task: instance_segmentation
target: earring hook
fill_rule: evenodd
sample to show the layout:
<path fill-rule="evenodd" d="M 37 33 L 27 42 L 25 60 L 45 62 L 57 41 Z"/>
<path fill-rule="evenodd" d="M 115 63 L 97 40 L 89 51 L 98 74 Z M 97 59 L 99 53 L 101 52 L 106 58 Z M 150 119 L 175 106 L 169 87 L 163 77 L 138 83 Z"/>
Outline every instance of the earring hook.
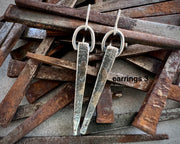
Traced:
<path fill-rule="evenodd" d="M 115 36 L 118 30 L 118 24 L 121 13 L 121 9 L 119 9 L 118 12 L 115 23 L 114 28 L 114 34 Z"/>

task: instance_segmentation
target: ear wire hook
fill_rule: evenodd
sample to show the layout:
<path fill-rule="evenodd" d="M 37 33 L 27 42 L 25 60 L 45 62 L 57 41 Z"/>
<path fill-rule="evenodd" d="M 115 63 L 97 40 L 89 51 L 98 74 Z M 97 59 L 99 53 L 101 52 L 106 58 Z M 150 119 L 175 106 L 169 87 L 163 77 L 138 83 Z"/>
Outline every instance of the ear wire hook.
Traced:
<path fill-rule="evenodd" d="M 114 34 L 115 36 L 118 30 L 118 24 L 121 13 L 121 9 L 119 9 L 118 12 L 115 23 L 114 28 Z"/>

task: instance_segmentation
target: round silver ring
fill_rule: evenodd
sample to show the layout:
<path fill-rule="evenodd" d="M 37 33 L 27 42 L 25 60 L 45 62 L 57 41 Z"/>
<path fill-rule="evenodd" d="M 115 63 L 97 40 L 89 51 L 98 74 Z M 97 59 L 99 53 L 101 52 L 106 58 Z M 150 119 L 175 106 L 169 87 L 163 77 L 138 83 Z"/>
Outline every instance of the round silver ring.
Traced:
<path fill-rule="evenodd" d="M 124 48 L 125 38 L 124 39 L 124 34 L 119 30 L 117 30 L 116 34 L 120 36 L 120 46 L 117 56 L 119 56 L 122 52 Z M 106 44 L 105 46 L 107 40 L 110 35 L 114 34 L 114 30 L 110 30 L 112 31 L 107 32 L 104 37 L 102 41 L 101 48 L 102 51 L 105 51 L 107 47 L 106 48 Z"/>
<path fill-rule="evenodd" d="M 79 32 L 80 31 L 87 28 L 88 31 L 90 32 L 91 38 L 90 52 L 92 52 L 94 50 L 95 44 L 95 34 L 92 28 L 89 26 L 81 25 L 83 26 L 80 26 L 77 28 L 76 29 L 74 32 L 72 39 L 72 43 L 74 50 L 77 50 L 78 45 L 77 45 L 76 41 L 77 35 Z"/>

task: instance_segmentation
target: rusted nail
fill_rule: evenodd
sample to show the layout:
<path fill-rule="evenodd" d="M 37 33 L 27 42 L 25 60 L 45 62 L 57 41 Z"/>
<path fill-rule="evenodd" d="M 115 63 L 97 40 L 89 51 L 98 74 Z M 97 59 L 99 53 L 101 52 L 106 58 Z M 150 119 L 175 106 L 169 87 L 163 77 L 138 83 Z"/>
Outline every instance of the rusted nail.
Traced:
<path fill-rule="evenodd" d="M 66 69 L 76 70 L 76 64 L 70 61 L 68 61 L 64 60 L 51 57 L 41 55 L 30 53 L 28 51 L 27 56 L 27 57 L 40 61 L 44 63 L 45 63 L 56 66 L 61 67 L 68 68 Z M 126 81 L 128 82 L 120 81 L 114 81 L 113 78 L 116 77 L 131 77 L 130 75 L 126 75 L 121 73 L 116 73 L 110 72 L 108 76 L 108 81 L 119 84 L 121 84 L 138 89 L 143 91 L 147 91 L 151 85 L 152 84 L 152 80 L 149 79 L 148 81 L 140 81 L 136 83 L 135 83 L 132 81 Z M 97 74 L 97 69 L 95 67 L 89 66 L 88 67 L 87 75 L 88 74 L 92 76 L 96 76 Z"/>
<path fill-rule="evenodd" d="M 122 14 L 125 16 L 133 18 L 138 18 L 147 17 L 158 16 L 169 15 L 176 14 L 180 14 L 180 9 L 179 11 L 180 3 L 180 2 L 175 0 L 176 1 L 166 1 L 159 3 L 157 3 L 149 5 L 145 5 L 133 8 L 130 8 L 122 10 Z M 108 12 L 108 14 L 110 14 L 115 15 L 116 11 L 112 11 L 114 12 Z"/>
<path fill-rule="evenodd" d="M 0 67 L 10 52 L 11 50 L 14 46 L 20 37 L 25 28 L 25 26 L 20 24 L 15 23 L 13 27 L 7 36 L 6 40 L 4 41 L 0 48 Z"/>
<path fill-rule="evenodd" d="M 168 135 L 166 134 L 160 134 L 153 136 L 138 134 L 134 134 L 136 135 L 108 135 L 90 136 L 75 136 L 77 137 L 71 136 L 53 137 L 28 137 L 24 138 L 16 143 L 16 144 L 33 143 L 43 144 L 46 143 L 62 143 L 75 144 L 79 144 L 79 142 L 86 144 L 90 144 L 92 143 L 96 144 L 101 143 L 105 144 L 114 143 L 123 143 L 136 142 L 151 141 L 164 140 L 168 139 Z"/>
<path fill-rule="evenodd" d="M 126 60 L 146 70 L 152 73 L 157 74 L 158 74 L 161 69 L 160 69 L 162 64 L 163 63 L 159 60 L 146 56 L 139 56 L 137 57 L 138 56 L 134 57 L 126 58 Z"/>
<path fill-rule="evenodd" d="M 25 95 L 29 103 L 32 103 L 36 101 L 36 100 L 44 95 L 55 88 L 59 85 L 60 85 L 60 82 L 58 81 L 41 80 L 40 80 L 37 80 L 39 81 L 33 83 L 32 85 L 31 83 Z"/>
<path fill-rule="evenodd" d="M 83 25 L 83 21 L 81 21 L 65 17 L 63 17 L 42 13 L 33 11 L 25 9 L 20 9 L 15 6 L 11 5 L 10 5 L 5 14 L 5 17 L 7 20 L 16 21 L 27 24 L 29 26 L 38 27 L 47 29 L 62 30 L 62 31 L 73 30 L 80 25 Z M 164 34 L 158 34 L 161 35 L 166 36 L 166 37 L 158 36 L 150 34 L 139 32 L 122 29 L 118 29 L 123 32 L 128 43 L 135 43 L 160 47 L 165 48 L 175 49 L 179 49 L 180 45 L 179 39 L 177 36 L 173 36 L 175 35 L 179 35 L 179 29 L 174 26 L 164 27 L 162 24 L 158 24 L 161 29 L 163 28 L 163 30 L 166 29 L 166 33 Z M 95 32 L 100 34 L 104 34 L 110 30 L 112 29 L 112 27 L 104 26 L 102 25 L 89 23 L 89 25 L 93 28 Z M 171 27 L 171 35 L 167 35 L 168 28 L 169 28 Z M 175 30 L 174 34 L 172 35 L 172 30 Z M 156 26 L 156 30 L 153 31 L 157 31 L 158 28 Z M 21 14 L 21 18 L 20 19 L 19 14 Z M 149 29 L 147 28 L 147 26 L 145 30 Z M 55 19 L 57 20 L 55 22 L 54 18 Z M 167 37 L 169 37 L 171 38 L 167 38 Z M 146 32 L 148 31 L 143 31 Z"/>
<path fill-rule="evenodd" d="M 33 115 L 41 106 L 45 104 L 45 102 L 37 102 L 39 103 L 32 104 L 22 105 L 18 107 L 16 112 L 12 120 L 13 121 L 22 119 L 27 118 Z"/>
<path fill-rule="evenodd" d="M 180 14 L 175 14 L 173 15 L 169 15 L 159 16 L 151 17 L 139 18 L 142 20 L 150 21 L 166 24 L 179 26 L 180 24 L 180 20 L 179 22 L 180 16 Z"/>
<path fill-rule="evenodd" d="M 15 23 L 6 22 L 4 23 L 3 24 L 3 25 L 0 30 L 0 46 L 2 44 L 8 34 L 12 28 L 14 24 Z"/>
<path fill-rule="evenodd" d="M 26 55 L 27 51 L 34 52 L 35 52 L 36 48 L 39 46 L 40 42 L 36 41 L 33 41 L 29 42 L 22 46 L 16 49 L 11 51 L 10 53 L 12 58 L 16 60 L 24 60 L 24 59 Z"/>
<path fill-rule="evenodd" d="M 149 134 L 154 135 L 156 132 L 156 128 L 162 111 L 166 104 L 166 100 L 168 97 L 169 92 L 171 87 L 172 82 L 177 71 L 180 63 L 180 51 L 173 51 L 167 60 L 165 65 L 161 73 L 154 81 L 154 82 L 151 87 L 138 114 L 132 124 L 134 126 L 144 131 Z"/>
<path fill-rule="evenodd" d="M 156 3 L 162 2 L 167 0 L 159 0 L 147 1 L 135 0 L 132 2 L 123 1 L 121 2 L 118 0 L 114 0 L 112 1 L 108 1 L 101 3 L 99 3 L 92 5 L 92 10 L 94 11 L 103 12 L 112 11 L 120 9 L 128 8 L 133 7 L 137 7 L 142 5 L 146 5 Z M 86 7 L 81 7 L 83 8 L 79 8 L 82 9 L 86 9 Z"/>
<path fill-rule="evenodd" d="M 168 98 L 176 101 L 180 102 L 180 86 L 172 84 L 170 86 L 170 90 L 168 96 Z"/>
<path fill-rule="evenodd" d="M 74 89 L 72 85 L 70 84 L 66 84 L 63 89 L 61 89 L 59 93 L 52 98 L 45 104 L 38 109 L 33 115 L 26 119 L 23 123 L 18 126 L 7 135 L 0 140 L 0 143 L 4 144 L 8 144 L 10 143 L 12 144 L 19 140 L 24 136 L 27 134 L 36 127 L 46 120 L 51 116 L 74 100 Z"/>
<path fill-rule="evenodd" d="M 180 35 L 180 31 L 178 27 L 176 26 L 151 22 L 135 19 L 130 18 L 126 17 L 120 17 L 119 23 L 118 26 L 119 28 L 131 30 L 136 31 L 144 32 L 157 35 L 166 37 L 174 39 L 179 40 L 178 35 Z M 85 21 L 86 16 L 84 10 L 80 10 L 63 8 L 59 8 L 52 5 L 51 6 L 45 3 L 38 3 L 40 4 L 31 1 L 31 2 L 27 0 L 28 1 L 20 0 L 16 0 L 16 4 L 19 6 L 25 7 L 34 8 L 34 10 L 41 10 L 46 12 L 53 13 L 59 15 L 61 15 L 73 17 L 80 19 L 84 19 Z M 89 21 L 96 23 L 98 23 L 104 25 L 113 26 L 114 24 L 113 22 L 115 21 L 116 17 L 111 15 L 94 12 L 92 11 L 90 14 Z M 133 0 L 134 4 L 138 4 L 134 1 Z M 119 6 L 116 10 L 120 8 Z M 142 2 L 143 1 L 139 2 L 142 3 Z M 166 29 L 166 31 L 163 30 Z M 110 6 L 109 4 L 108 7 Z M 110 21 L 108 20 L 111 19 Z"/>
<path fill-rule="evenodd" d="M 75 81 L 75 71 L 74 71 L 67 69 L 63 68 L 59 68 L 53 67 L 45 66 L 41 65 L 39 69 L 36 76 L 35 77 L 35 78 L 48 80 L 65 81 Z M 15 60 L 11 59 L 9 65 L 7 75 L 10 77 L 15 77 L 19 76 L 19 75 L 23 69 L 26 64 L 25 62 Z"/>
<path fill-rule="evenodd" d="M 96 122 L 99 123 L 114 123 L 115 119 L 114 117 L 114 113 L 112 107 L 112 94 L 111 90 L 110 85 L 108 82 L 105 86 L 100 98 L 100 99 L 97 105 L 97 113 Z"/>
<path fill-rule="evenodd" d="M 22 36 L 24 38 L 37 39 L 41 39 L 39 40 L 46 38 L 46 36 L 48 36 L 47 32 L 46 31 L 46 30 L 39 29 L 35 28 L 26 28 Z"/>
<path fill-rule="evenodd" d="M 167 58 L 168 55 L 169 57 L 170 51 L 160 50 L 159 51 L 155 51 L 157 52 L 153 51 L 147 54 L 150 56 L 160 60 L 163 61 Z"/>
<path fill-rule="evenodd" d="M 16 111 L 18 106 L 23 98 L 25 92 L 30 82 L 35 76 L 37 70 L 40 63 L 34 60 L 29 60 L 28 62 L 19 76 L 3 100 L 0 104 L 0 125 L 3 127 L 7 127 L 10 122 L 12 119 Z M 47 38 L 43 40 L 39 46 L 36 51 L 36 53 L 41 54 L 46 54 L 51 45 L 54 40 L 54 38 Z"/>

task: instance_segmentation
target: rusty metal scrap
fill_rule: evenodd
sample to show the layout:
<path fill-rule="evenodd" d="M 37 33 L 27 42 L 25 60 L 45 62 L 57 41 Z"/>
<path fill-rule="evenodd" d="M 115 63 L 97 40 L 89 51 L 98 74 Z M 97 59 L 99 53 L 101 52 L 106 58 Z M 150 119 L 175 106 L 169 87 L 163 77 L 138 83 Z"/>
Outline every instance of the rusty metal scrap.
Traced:
<path fill-rule="evenodd" d="M 63 89 L 60 90 L 59 93 L 52 98 L 45 104 L 38 109 L 33 115 L 28 118 L 22 123 L 13 130 L 6 136 L 1 139 L 0 142 L 1 143 L 5 144 L 14 143 L 19 140 L 24 136 L 34 129 L 36 127 L 46 120 L 55 113 L 73 101 L 74 97 L 74 89 L 72 85 L 70 84 L 66 84 Z"/>
<path fill-rule="evenodd" d="M 25 26 L 17 23 L 15 23 L 11 30 L 7 36 L 7 37 L 3 43 L 0 48 L 0 67 L 10 52 L 11 50 L 14 46 L 20 37 L 25 28 Z"/>
<path fill-rule="evenodd" d="M 80 25 L 83 25 L 83 21 L 81 21 L 74 19 L 47 14 L 33 11 L 25 9 L 20 9 L 15 6 L 11 5 L 10 5 L 5 14 L 5 18 L 8 20 L 18 21 L 18 22 L 26 24 L 30 26 L 39 27 L 49 29 L 59 30 L 64 31 L 73 30 Z M 134 43 L 136 43 L 148 45 L 160 47 L 164 48 L 179 49 L 180 45 L 180 43 L 177 39 L 179 38 L 172 36 L 174 38 L 168 38 L 140 32 L 133 31 L 122 29 L 120 29 L 125 36 L 127 42 Z M 100 34 L 104 34 L 110 30 L 112 29 L 112 27 L 104 26 L 102 25 L 89 23 L 89 25 L 93 28 L 95 32 Z M 20 19 L 19 14 L 21 14 L 21 18 Z M 178 30 L 174 31 L 178 33 Z"/>
<path fill-rule="evenodd" d="M 154 135 L 156 133 L 156 129 L 159 119 L 161 113 L 166 104 L 166 100 L 168 97 L 169 92 L 171 88 L 172 82 L 177 71 L 180 63 L 179 57 L 180 59 L 180 51 L 175 51 L 174 53 L 173 51 L 167 60 L 167 61 L 159 77 L 156 77 L 156 78 L 149 91 L 139 112 L 132 124 L 134 126 L 146 132 L 146 133 Z"/>
<path fill-rule="evenodd" d="M 162 36 L 174 39 L 179 40 L 179 37 L 176 36 L 180 35 L 180 31 L 178 27 L 176 26 L 164 24 L 162 24 L 154 22 L 150 22 L 137 19 L 134 19 L 126 17 L 120 17 L 119 24 L 118 22 L 118 27 L 124 29 L 148 33 L 160 36 Z M 16 0 L 16 4 L 19 6 L 31 8 L 35 10 L 41 10 L 48 13 L 52 13 L 58 15 L 68 16 L 76 18 L 85 20 L 86 17 L 85 12 L 84 10 L 80 10 L 65 8 L 59 8 L 54 5 L 49 5 L 45 3 L 39 3 L 26 0 Z M 90 14 L 89 21 L 92 22 L 98 23 L 103 25 L 114 26 L 114 24 L 113 22 L 115 21 L 116 17 L 111 15 L 98 13 L 92 11 Z M 75 18 L 73 23 L 74 25 L 75 23 Z M 119 6 L 118 10 L 120 8 Z M 166 31 L 163 30 L 166 29 Z M 11 17 L 12 19 L 12 14 Z M 82 24 L 77 24 L 80 25 Z"/>
<path fill-rule="evenodd" d="M 13 27 L 14 23 L 6 22 L 2 25 L 2 26 L 0 30 L 0 45 L 1 45 L 8 34 L 12 27 Z"/>
<path fill-rule="evenodd" d="M 36 101 L 36 100 L 44 95 L 55 88 L 60 85 L 60 82 L 58 81 L 41 80 L 40 80 L 38 80 L 38 81 L 31 84 L 30 85 L 25 95 L 29 103 L 32 103 Z"/>
<path fill-rule="evenodd" d="M 121 143 L 138 142 L 149 141 L 164 140 L 168 139 L 168 135 L 166 134 L 160 134 L 153 136 L 137 134 L 133 135 L 110 135 L 90 136 L 75 136 L 77 137 L 71 136 L 53 137 L 28 137 L 24 138 L 16 143 L 16 144 L 33 143 L 44 144 L 44 143 L 48 144 L 57 143 L 77 144 L 80 142 L 84 144 L 90 144 L 92 143 L 97 144 L 101 143 L 105 144 L 114 143 Z"/>
<path fill-rule="evenodd" d="M 96 122 L 99 123 L 114 123 L 115 119 L 114 114 L 112 107 L 112 94 L 111 90 L 110 85 L 108 82 L 105 86 L 100 98 L 100 99 L 97 105 L 97 115 Z"/>
<path fill-rule="evenodd" d="M 27 56 L 27 57 L 43 62 L 49 64 L 60 67 L 62 67 L 73 70 L 76 70 L 76 64 L 70 61 L 68 61 L 64 60 L 51 57 L 41 55 L 30 53 L 28 51 Z M 119 84 L 121 84 L 138 89 L 143 91 L 147 91 L 152 83 L 152 80 L 144 81 L 140 81 L 136 83 L 135 83 L 131 81 L 125 81 L 127 82 L 121 81 L 113 81 L 113 77 L 126 77 L 127 75 L 120 73 L 114 73 L 110 72 L 108 76 L 108 81 Z M 97 68 L 90 66 L 88 66 L 87 74 L 94 76 L 98 75 L 97 74 Z"/>
<path fill-rule="evenodd" d="M 28 62 L 21 73 L 18 78 L 13 85 L 3 100 L 0 104 L 0 125 L 3 127 L 7 127 L 10 122 L 12 119 L 16 111 L 18 106 L 23 98 L 24 94 L 25 91 L 30 82 L 34 77 L 39 65 L 39 62 L 33 60 L 29 60 Z M 54 38 L 45 38 L 39 46 L 36 51 L 36 53 L 41 54 L 46 54 L 51 45 L 54 40 Z"/>
<path fill-rule="evenodd" d="M 158 16 L 169 15 L 176 14 L 180 14 L 180 8 L 179 10 L 180 5 L 180 1 L 176 0 L 172 0 L 174 1 L 167 1 L 159 3 L 157 3 L 149 5 L 141 6 L 133 8 L 127 9 L 122 10 L 122 14 L 125 16 L 133 18 L 138 18 L 147 17 Z M 108 14 L 113 14 L 113 15 L 117 13 L 118 12 L 114 11 L 112 12 L 108 12 Z"/>

